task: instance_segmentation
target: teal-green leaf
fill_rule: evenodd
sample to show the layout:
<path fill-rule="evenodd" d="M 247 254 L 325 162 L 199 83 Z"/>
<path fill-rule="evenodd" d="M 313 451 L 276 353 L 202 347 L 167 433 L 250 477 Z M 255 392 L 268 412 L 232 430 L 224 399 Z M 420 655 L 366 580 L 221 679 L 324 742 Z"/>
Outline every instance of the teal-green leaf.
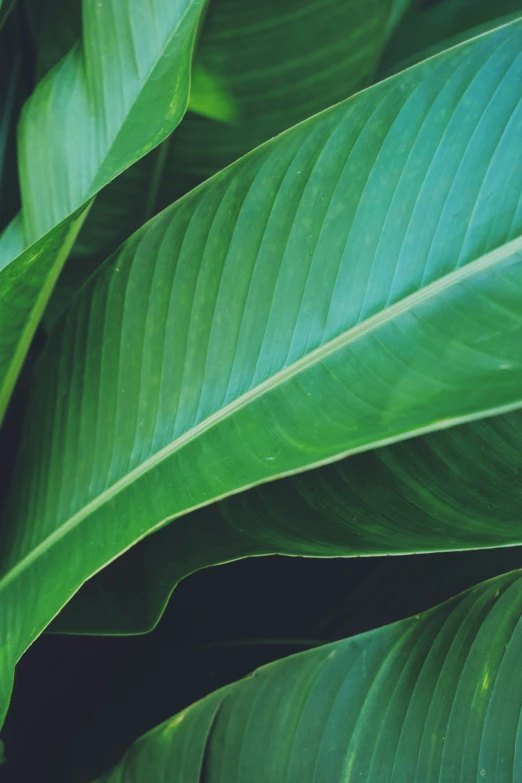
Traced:
<path fill-rule="evenodd" d="M 306 121 L 253 152 L 166 210 L 131 238 L 88 283 L 54 331 L 38 367 L 15 482 L 2 530 L 0 649 L 0 684 L 6 694 L 15 660 L 85 581 L 133 544 L 177 516 L 248 487 L 380 446 L 522 406 L 522 250 L 521 223 L 522 23 L 512 23 L 437 56 Z"/>
<path fill-rule="evenodd" d="M 146 15 L 139 0 L 83 0 L 83 39 L 40 83 L 24 107 L 18 131 L 19 171 L 23 211 L 0 239 L 0 330 L 2 342 L 0 356 L 0 417 L 4 410 L 25 353 L 66 255 L 61 249 L 71 245 L 79 228 L 78 220 L 71 223 L 71 216 L 84 210 L 100 188 L 162 141 L 180 121 L 188 101 L 190 68 L 194 37 L 205 0 L 155 0 Z M 16 305 L 10 300 L 13 284 L 17 291 Z"/>
<path fill-rule="evenodd" d="M 519 672 L 522 653 L 522 576 L 520 570 L 484 583 L 423 614 L 380 629 L 293 656 L 262 667 L 243 680 L 226 687 L 179 713 L 139 739 L 114 769 L 100 778 L 100 783 L 155 783 L 166 779 L 194 783 L 303 783 L 363 781 L 367 783 L 441 783 L 475 783 L 483 779 L 503 783 L 514 783 L 522 778 L 522 756 L 520 752 L 520 715 L 522 707 L 522 680 Z"/>

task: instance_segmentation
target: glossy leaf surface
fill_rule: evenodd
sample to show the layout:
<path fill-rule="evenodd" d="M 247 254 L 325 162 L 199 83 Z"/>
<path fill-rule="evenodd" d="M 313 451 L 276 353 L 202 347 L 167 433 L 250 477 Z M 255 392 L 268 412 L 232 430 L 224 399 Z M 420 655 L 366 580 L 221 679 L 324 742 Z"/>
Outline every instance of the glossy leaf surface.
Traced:
<path fill-rule="evenodd" d="M 402 783 L 451 781 L 455 783 L 474 783 L 484 778 L 500 783 L 513 783 L 522 776 L 522 757 L 519 750 L 522 695 L 519 663 L 522 652 L 522 578 L 519 571 L 486 582 L 428 612 L 390 626 L 281 660 L 257 670 L 254 674 L 203 699 L 153 730 L 133 745 L 119 765 L 100 779 L 104 783 L 138 783 L 173 779 L 185 783 L 200 782 L 301 783 L 355 781 Z"/>
<path fill-rule="evenodd" d="M 75 47 L 38 86 L 24 108 L 18 131 L 18 147 L 22 210 L 0 238 L 0 329 L 2 344 L 0 350 L 0 415 L 4 411 L 23 358 L 52 288 L 79 228 L 78 221 L 71 222 L 71 216 L 85 209 L 100 188 L 162 141 L 182 118 L 188 100 L 190 65 L 195 33 L 204 0 L 155 0 L 150 14 L 142 14 L 142 4 L 136 0 L 83 0 L 83 44 Z"/>
<path fill-rule="evenodd" d="M 90 281 L 53 334 L 41 361 L 2 544 L 2 672 L 8 676 L 17 657 L 88 577 L 169 519 L 255 484 L 419 434 L 521 407 L 522 376 L 521 257 L 519 186 L 522 162 L 519 140 L 522 89 L 521 24 L 512 24 L 438 56 L 313 118 L 263 146 L 174 205 L 142 229 Z"/>

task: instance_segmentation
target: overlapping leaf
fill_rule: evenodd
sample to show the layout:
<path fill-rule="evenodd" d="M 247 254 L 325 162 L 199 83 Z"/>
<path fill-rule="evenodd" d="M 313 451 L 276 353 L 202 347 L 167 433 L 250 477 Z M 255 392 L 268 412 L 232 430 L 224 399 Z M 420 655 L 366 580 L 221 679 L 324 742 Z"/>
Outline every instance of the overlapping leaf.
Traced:
<path fill-rule="evenodd" d="M 174 778 L 185 783 L 244 783 L 300 783 L 350 781 L 409 783 L 415 781 L 465 783 L 491 779 L 497 783 L 511 783 L 521 778 L 520 727 L 522 692 L 519 663 L 522 652 L 522 577 L 518 571 L 482 584 L 431 611 L 381 629 L 281 660 L 257 670 L 252 676 L 212 694 L 161 725 L 135 743 L 120 763 L 100 779 L 100 783 L 137 783 Z"/>
<path fill-rule="evenodd" d="M 84 215 L 89 202 L 100 188 L 162 141 L 182 118 L 188 99 L 190 64 L 195 32 L 205 0 L 155 0 L 147 14 L 138 0 L 83 0 L 83 39 L 39 85 L 25 106 L 19 127 L 18 142 L 22 211 L 0 239 L 0 375 L 0 415 L 4 410 L 30 340 L 80 223 L 73 216 Z"/>
<path fill-rule="evenodd" d="M 522 112 L 522 23 L 513 23 L 449 51 L 320 114 L 253 152 L 163 213 L 135 235 L 88 284 L 52 336 L 40 366 L 2 544 L 1 684 L 6 694 L 14 660 L 86 579 L 136 542 L 174 517 L 253 485 L 348 455 L 463 422 L 519 408 L 522 401 L 522 254 L 520 194 L 522 167 L 519 134 Z"/>

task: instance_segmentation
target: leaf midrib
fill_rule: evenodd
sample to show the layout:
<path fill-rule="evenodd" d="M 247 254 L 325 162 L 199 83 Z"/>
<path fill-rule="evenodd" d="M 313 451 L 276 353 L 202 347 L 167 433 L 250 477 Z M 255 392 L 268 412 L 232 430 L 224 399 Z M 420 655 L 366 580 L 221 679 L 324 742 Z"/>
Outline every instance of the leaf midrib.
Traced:
<path fill-rule="evenodd" d="M 102 492 L 78 511 L 68 520 L 39 544 L 0 580 L 0 590 L 10 583 L 58 541 L 63 538 L 86 518 L 164 460 L 195 439 L 252 402 L 281 385 L 286 381 L 383 325 L 456 285 L 492 267 L 518 252 L 522 252 L 522 235 L 453 271 L 393 304 L 315 349 L 240 396 L 168 444 Z M 485 412 L 506 412 L 522 406 L 521 402 L 490 409 L 468 416 L 436 422 L 426 427 L 418 428 L 403 434 L 355 448 L 341 454 L 309 464 L 306 469 L 310 469 L 358 452 L 399 441 L 417 434 L 423 434 L 449 425 L 482 417 Z M 184 514 L 261 482 L 255 482 L 237 489 L 170 515 L 168 519 Z M 304 470 L 300 468 L 275 475 L 272 479 L 279 478 Z M 141 538 L 146 536 L 163 525 L 164 519 L 146 531 Z"/>

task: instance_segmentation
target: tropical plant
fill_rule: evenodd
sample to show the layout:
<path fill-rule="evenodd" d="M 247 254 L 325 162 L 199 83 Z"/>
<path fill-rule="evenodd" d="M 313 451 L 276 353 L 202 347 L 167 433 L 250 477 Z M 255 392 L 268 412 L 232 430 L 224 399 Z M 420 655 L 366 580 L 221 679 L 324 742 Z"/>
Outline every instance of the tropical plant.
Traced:
<path fill-rule="evenodd" d="M 154 630 L 177 584 L 206 567 L 261 554 L 341 559 L 342 595 L 325 594 L 305 639 L 293 632 L 291 607 L 281 612 L 283 640 L 256 639 L 243 615 L 225 645 L 274 650 L 249 677 L 246 655 L 215 692 L 193 691 L 195 704 L 168 702 L 169 718 L 124 751 L 113 729 L 103 763 L 73 762 L 65 780 L 275 783 L 518 781 L 522 779 L 521 731 L 522 575 L 519 558 L 522 460 L 522 2 L 367 0 L 210 0 L 3 0 L 0 4 L 0 398 L 3 499 L 0 529 L 0 708 L 10 780 L 28 779 L 10 759 L 35 693 L 11 700 L 15 665 L 46 629 L 55 651 L 71 649 L 68 634 L 128 637 Z M 381 609 L 400 577 L 391 563 L 374 557 L 399 554 L 410 593 L 433 581 L 440 586 L 412 608 L 404 596 L 373 620 L 369 609 L 360 633 L 340 641 L 343 614 L 353 614 L 370 592 Z M 162 708 L 141 723 L 139 714 L 125 745 L 166 716 Z M 186 664 L 161 670 L 164 681 L 199 675 Z M 197 648 L 175 622 L 171 633 L 190 658 Z M 39 779 L 61 780 L 59 769 L 39 767 Z M 312 648 L 278 661 L 286 645 Z M 117 642 L 120 660 L 134 648 L 127 637 Z M 100 691 L 99 712 L 111 701 Z"/>

